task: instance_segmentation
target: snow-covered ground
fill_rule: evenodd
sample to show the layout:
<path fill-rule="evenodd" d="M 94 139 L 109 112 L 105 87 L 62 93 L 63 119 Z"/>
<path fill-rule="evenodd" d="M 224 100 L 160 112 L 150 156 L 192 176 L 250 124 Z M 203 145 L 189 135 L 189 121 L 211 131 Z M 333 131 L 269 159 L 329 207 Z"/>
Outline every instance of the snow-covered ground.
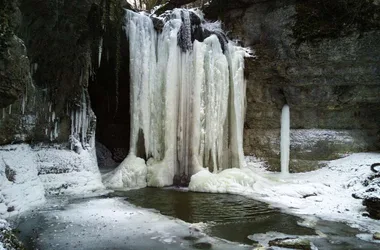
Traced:
<path fill-rule="evenodd" d="M 352 194 L 363 192 L 366 188 L 361 184 L 371 172 L 370 165 L 380 161 L 380 153 L 357 153 L 344 158 L 328 162 L 327 167 L 312 172 L 284 175 L 266 171 L 261 163 L 248 160 L 247 167 L 240 169 L 228 169 L 216 174 L 203 170 L 192 177 L 189 189 L 193 191 L 238 194 L 263 201 L 292 213 L 297 214 L 309 221 L 316 217 L 321 219 L 346 222 L 364 231 L 374 232 L 380 230 L 380 222 L 363 216 L 364 208 L 361 200 L 352 198 Z M 167 249 L 177 249 L 181 246 L 188 246 L 204 240 L 222 249 L 244 248 L 244 246 L 233 244 L 207 236 L 195 229 L 196 225 L 188 224 L 182 221 L 166 217 L 145 209 L 139 209 L 119 199 L 98 199 L 71 205 L 63 210 L 58 210 L 46 215 L 47 221 L 52 223 L 53 227 L 48 227 L 41 236 L 40 244 L 48 250 L 52 241 L 48 239 L 55 235 L 54 244 L 66 244 L 67 237 L 74 237 L 73 245 L 91 249 L 98 244 L 107 245 L 107 240 L 117 238 L 116 244 L 126 244 L 138 247 L 153 247 L 158 245 Z M 45 194 L 85 195 L 103 189 L 96 163 L 91 152 L 84 150 L 78 153 L 69 150 L 39 147 L 33 148 L 28 145 L 11 145 L 0 147 L 0 219 L 21 213 L 35 206 L 39 206 L 46 202 Z M 370 239 L 371 234 L 360 234 L 359 238 Z M 98 237 L 105 233 L 116 237 Z M 189 242 L 189 234 L 196 237 Z M 91 240 L 80 241 L 84 237 Z M 6 222 L 0 220 L 0 226 Z M 59 249 L 58 245 L 53 249 Z"/>
<path fill-rule="evenodd" d="M 94 153 L 87 150 L 83 150 L 78 153 L 70 150 L 58 148 L 37 146 L 33 147 L 26 144 L 20 144 L 18 145 L 9 145 L 0 147 L 0 218 L 6 218 L 21 213 L 46 202 L 45 195 L 63 194 L 68 195 L 81 195 L 104 189 Z"/>
<path fill-rule="evenodd" d="M 380 162 L 380 153 L 357 153 L 340 159 L 328 162 L 326 167 L 312 172 L 283 175 L 266 171 L 260 162 L 249 162 L 245 168 L 239 169 L 227 169 L 217 174 L 213 174 L 205 170 L 198 173 L 191 178 L 189 189 L 193 191 L 220 193 L 230 193 L 243 195 L 266 202 L 276 207 L 282 208 L 288 212 L 300 215 L 309 215 L 328 220 L 348 222 L 351 226 L 372 232 L 380 231 L 380 222 L 363 216 L 364 208 L 361 200 L 352 198 L 352 194 L 364 191 L 362 183 L 371 172 L 370 165 L 376 162 Z"/>

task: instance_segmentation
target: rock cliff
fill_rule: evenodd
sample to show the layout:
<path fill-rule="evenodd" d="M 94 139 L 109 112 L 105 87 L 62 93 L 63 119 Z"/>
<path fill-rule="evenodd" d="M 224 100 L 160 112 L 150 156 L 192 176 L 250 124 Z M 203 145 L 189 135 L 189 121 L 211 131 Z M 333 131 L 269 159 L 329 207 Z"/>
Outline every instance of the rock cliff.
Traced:
<path fill-rule="evenodd" d="M 245 127 L 244 147 L 246 155 L 254 155 L 268 161 L 274 170 L 279 170 L 279 153 L 281 109 L 284 104 L 290 105 L 291 119 L 291 171 L 301 171 L 313 169 L 321 165 L 321 161 L 335 158 L 347 152 L 380 150 L 380 138 L 380 58 L 380 2 L 363 0 L 359 1 L 347 0 L 330 1 L 324 0 L 241 0 L 237 1 L 223 0 L 214 0 L 206 10 L 206 16 L 213 19 L 222 19 L 230 37 L 240 40 L 243 46 L 249 46 L 255 50 L 258 59 L 247 59 L 246 64 L 247 90 L 247 109 Z"/>
<path fill-rule="evenodd" d="M 379 13 L 380 5 L 379 0 L 340 0 L 331 2 L 327 0 L 213 0 L 204 11 L 208 19 L 222 19 L 231 39 L 239 39 L 241 43 L 254 49 L 258 58 L 246 60 L 247 96 L 247 108 L 244 143 L 245 153 L 267 160 L 274 171 L 279 167 L 280 118 L 282 105 L 289 104 L 291 112 L 291 147 L 292 171 L 313 169 L 319 166 L 321 161 L 336 158 L 347 152 L 374 150 L 380 149 L 380 97 L 380 43 Z M 128 151 L 129 131 L 129 92 L 128 51 L 121 26 L 125 1 L 114 0 L 56 1 L 21 0 L 17 1 L 3 0 L 3 7 L 0 11 L 0 109 L 0 144 L 24 142 L 33 143 L 37 142 L 67 144 L 71 135 L 85 147 L 93 143 L 96 119 L 98 140 L 110 149 L 115 160 L 121 161 Z"/>

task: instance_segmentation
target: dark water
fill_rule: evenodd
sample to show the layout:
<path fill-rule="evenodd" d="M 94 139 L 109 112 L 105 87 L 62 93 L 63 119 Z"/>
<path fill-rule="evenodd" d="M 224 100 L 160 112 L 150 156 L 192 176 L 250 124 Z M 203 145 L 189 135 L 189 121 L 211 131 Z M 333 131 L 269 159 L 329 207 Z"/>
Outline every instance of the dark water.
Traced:
<path fill-rule="evenodd" d="M 380 249 L 380 244 L 363 241 L 356 237 L 357 234 L 363 233 L 342 223 L 331 222 L 321 220 L 310 227 L 305 227 L 298 224 L 304 219 L 295 216 L 283 213 L 279 209 L 270 208 L 267 204 L 237 195 L 201 193 L 188 192 L 183 190 L 171 189 L 146 188 L 132 191 L 117 191 L 106 196 L 87 199 L 71 200 L 62 205 L 53 207 L 25 217 L 19 223 L 20 237 L 29 249 L 58 249 L 62 250 L 71 249 L 172 249 L 194 249 L 188 241 L 193 241 L 187 236 L 189 232 L 174 231 L 180 240 L 177 245 L 162 244 L 142 234 L 137 227 L 137 232 L 143 236 L 132 239 L 126 239 L 116 237 L 118 233 L 124 230 L 124 226 L 112 221 L 96 221 L 95 217 L 90 221 L 78 224 L 73 220 L 69 225 L 57 216 L 57 211 L 68 209 L 68 206 L 83 204 L 90 200 L 106 199 L 110 197 L 121 197 L 130 203 L 143 208 L 154 209 L 164 215 L 180 219 L 190 223 L 206 223 L 205 233 L 211 236 L 238 243 L 244 243 L 246 247 L 237 245 L 237 249 L 243 249 L 256 243 L 261 234 L 270 239 L 281 237 L 278 233 L 306 238 L 310 240 L 319 249 L 344 250 L 349 249 Z M 212 249 L 234 249 L 232 245 L 227 246 L 219 245 L 214 245 Z M 269 232 L 277 232 L 273 235 L 267 236 Z M 99 208 L 99 212 L 107 210 Z M 89 242 L 94 244 L 89 246 Z M 111 213 L 115 211 L 107 211 Z"/>
<path fill-rule="evenodd" d="M 135 190 L 124 192 L 117 191 L 110 196 L 125 197 L 127 201 L 140 207 L 156 209 L 163 215 L 175 217 L 190 223 L 196 223 L 203 222 L 212 224 L 206 231 L 210 235 L 236 242 L 251 244 L 253 242 L 246 237 L 257 233 L 265 233 L 269 231 L 274 231 L 294 235 L 315 235 L 315 230 L 297 225 L 298 217 L 282 213 L 277 209 L 269 208 L 267 204 L 238 195 L 201 193 L 189 192 L 172 189 L 145 188 L 143 189 Z"/>
<path fill-rule="evenodd" d="M 341 223 L 320 220 L 311 228 L 298 225 L 303 219 L 296 216 L 283 213 L 278 209 L 269 207 L 266 203 L 253 200 L 239 195 L 202 193 L 188 192 L 184 190 L 172 189 L 145 188 L 137 190 L 115 192 L 109 195 L 116 197 L 126 197 L 127 201 L 138 206 L 157 210 L 163 215 L 175 217 L 190 223 L 204 222 L 209 224 L 205 232 L 210 235 L 231 241 L 250 245 L 256 242 L 247 237 L 254 234 L 264 234 L 268 232 L 277 232 L 289 235 L 296 235 L 308 238 L 320 249 L 342 250 L 353 249 L 380 249 L 380 244 L 363 241 L 356 237 L 357 234 L 362 233 L 358 229 L 352 228 L 345 224 Z M 322 238 L 316 234 L 316 230 L 326 235 Z"/>

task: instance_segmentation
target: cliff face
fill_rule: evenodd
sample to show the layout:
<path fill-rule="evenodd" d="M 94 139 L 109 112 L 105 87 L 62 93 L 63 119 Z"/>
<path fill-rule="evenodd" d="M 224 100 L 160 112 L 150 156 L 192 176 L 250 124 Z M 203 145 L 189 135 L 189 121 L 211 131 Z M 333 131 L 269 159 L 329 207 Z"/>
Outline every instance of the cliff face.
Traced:
<path fill-rule="evenodd" d="M 44 201 L 45 195 L 68 193 L 72 194 L 90 192 L 103 188 L 95 154 L 95 132 L 96 118 L 92 109 L 88 88 L 91 81 L 99 69 L 100 53 L 102 45 L 101 38 L 105 30 L 115 23 L 118 16 L 111 11 L 115 9 L 121 10 L 120 1 L 82 0 L 64 1 L 48 0 L 44 1 L 34 0 L 4 0 L 1 3 L 0 18 L 0 159 L 0 217 L 16 214 Z"/>
<path fill-rule="evenodd" d="M 238 38 L 244 46 L 252 47 L 256 52 L 257 60 L 247 59 L 246 64 L 247 90 L 247 108 L 244 143 L 245 153 L 249 155 L 255 155 L 268 161 L 273 169 L 279 169 L 279 152 L 281 109 L 284 104 L 289 104 L 291 115 L 291 171 L 301 171 L 318 167 L 319 161 L 335 158 L 343 153 L 357 151 L 378 150 L 380 143 L 380 97 L 380 46 L 378 42 L 380 38 L 380 1 L 364 1 L 340 0 L 336 1 L 318 0 L 297 1 L 293 0 L 278 1 L 274 0 L 242 0 L 238 1 L 214 0 L 205 13 L 210 18 L 221 18 L 232 38 Z"/>
<path fill-rule="evenodd" d="M 12 104 L 21 97 L 26 90 L 28 83 L 31 81 L 29 67 L 29 61 L 26 52 L 26 48 L 23 41 L 16 35 L 16 31 L 19 27 L 21 23 L 21 14 L 18 1 L 4 0 L 0 11 L 0 107 L 2 110 L 0 117 L 0 142 L 4 142 L 10 130 L 12 130 L 14 126 L 18 127 L 20 121 L 13 121 L 13 119 L 4 120 L 4 117 L 12 111 Z"/>
<path fill-rule="evenodd" d="M 291 154 L 293 171 L 312 169 L 318 166 L 320 161 L 336 158 L 343 153 L 379 149 L 380 112 L 380 42 L 380 23 L 379 19 L 380 5 L 379 0 L 338 0 L 333 2 L 326 0 L 213 0 L 206 10 L 206 17 L 223 21 L 232 38 L 238 38 L 244 46 L 250 46 L 256 51 L 257 59 L 246 59 L 247 93 L 247 108 L 244 143 L 245 153 L 266 159 L 275 170 L 279 165 L 279 151 L 281 107 L 288 103 L 291 111 Z M 128 48 L 122 46 L 125 42 L 121 29 L 123 1 L 116 0 L 54 1 L 21 0 L 17 1 L 3 0 L 4 6 L 0 11 L 0 130 L 0 144 L 25 142 L 67 143 L 71 135 L 87 146 L 94 137 L 95 119 L 94 110 L 98 120 L 97 134 L 99 141 L 111 149 L 114 158 L 119 161 L 124 158 L 128 150 L 129 132 L 129 95 Z"/>
<path fill-rule="evenodd" d="M 0 62 L 0 108 L 4 108 L 0 115 L 0 144 L 7 144 L 17 142 L 67 143 L 71 135 L 81 142 L 83 146 L 90 144 L 90 140 L 94 138 L 96 118 L 92 110 L 88 88 L 91 83 L 95 85 L 98 81 L 95 76 L 100 70 L 100 64 L 103 52 L 108 64 L 112 63 L 113 69 L 108 69 L 108 79 L 117 74 L 117 66 L 115 62 L 116 46 L 112 44 L 112 51 L 108 51 L 109 40 L 116 41 L 120 34 L 121 26 L 120 22 L 122 15 L 121 1 L 117 0 L 43 1 L 29 0 L 15 1 L 5 0 L 5 8 L 1 9 Z M 117 95 L 117 89 L 110 94 L 102 93 L 116 99 Z M 103 36 L 113 32 L 114 36 L 107 36 L 103 43 Z M 109 80 L 114 86 L 115 77 Z"/>
<path fill-rule="evenodd" d="M 28 0 L 16 2 L 6 0 L 5 14 L 2 15 L 1 26 L 6 28 L 5 34 L 2 38 L 1 54 L 0 65 L 5 67 L 1 71 L 1 87 L 0 100 L 2 111 L 0 123 L 0 144 L 5 144 L 26 141 L 63 143 L 68 141 L 70 134 L 76 133 L 77 138 L 84 143 L 88 143 L 87 132 L 91 132 L 94 117 L 90 108 L 87 90 L 88 79 L 92 73 L 91 58 L 91 44 L 94 38 L 87 20 L 92 6 L 96 1 L 42 1 Z M 71 124 L 77 125 L 81 122 L 72 115 L 80 113 L 88 116 L 86 131 L 71 131 Z"/>

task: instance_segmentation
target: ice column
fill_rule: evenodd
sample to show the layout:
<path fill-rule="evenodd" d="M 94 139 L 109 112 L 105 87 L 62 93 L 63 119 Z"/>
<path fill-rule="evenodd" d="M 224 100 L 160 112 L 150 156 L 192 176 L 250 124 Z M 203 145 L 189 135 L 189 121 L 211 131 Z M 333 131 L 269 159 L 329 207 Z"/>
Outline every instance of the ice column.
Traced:
<path fill-rule="evenodd" d="M 284 105 L 282 110 L 281 121 L 281 173 L 284 174 L 289 174 L 289 165 L 290 145 L 290 114 L 289 107 L 288 105 Z"/>

